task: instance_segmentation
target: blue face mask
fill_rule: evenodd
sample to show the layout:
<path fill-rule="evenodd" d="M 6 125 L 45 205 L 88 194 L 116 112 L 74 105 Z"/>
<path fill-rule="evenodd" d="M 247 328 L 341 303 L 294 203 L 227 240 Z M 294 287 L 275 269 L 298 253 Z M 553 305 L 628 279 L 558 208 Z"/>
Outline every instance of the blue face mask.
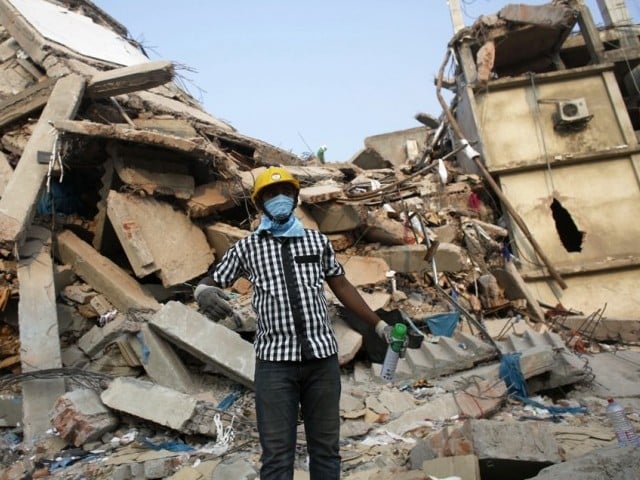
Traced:
<path fill-rule="evenodd" d="M 291 215 L 295 206 L 292 198 L 284 194 L 280 194 L 264 202 L 263 208 L 277 223 L 284 223 Z"/>

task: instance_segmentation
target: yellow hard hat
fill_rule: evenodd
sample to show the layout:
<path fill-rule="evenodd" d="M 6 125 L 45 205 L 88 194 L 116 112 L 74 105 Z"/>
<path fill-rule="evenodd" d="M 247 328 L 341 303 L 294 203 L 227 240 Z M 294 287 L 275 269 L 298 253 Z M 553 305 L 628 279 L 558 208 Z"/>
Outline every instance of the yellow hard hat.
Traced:
<path fill-rule="evenodd" d="M 299 181 L 288 171 L 286 169 L 279 167 L 269 167 L 257 177 L 255 181 L 251 198 L 255 205 L 262 190 L 271 185 L 279 183 L 291 183 L 298 191 L 300 187 Z"/>

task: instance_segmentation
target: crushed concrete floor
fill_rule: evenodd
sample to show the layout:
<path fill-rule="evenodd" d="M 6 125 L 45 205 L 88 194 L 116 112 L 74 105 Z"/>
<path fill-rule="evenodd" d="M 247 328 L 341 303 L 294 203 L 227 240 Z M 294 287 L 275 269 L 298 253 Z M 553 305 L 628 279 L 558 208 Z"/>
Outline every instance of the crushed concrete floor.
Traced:
<path fill-rule="evenodd" d="M 580 383 L 531 396 L 538 406 L 526 405 L 517 400 L 501 399 L 498 409 L 488 420 L 474 420 L 468 415 L 447 416 L 447 406 L 454 402 L 445 387 L 451 388 L 450 382 L 410 379 L 384 384 L 377 379 L 370 365 L 358 360 L 343 369 L 341 449 L 343 479 L 383 479 L 387 478 L 418 479 L 443 478 L 456 474 L 462 478 L 562 478 L 535 474 L 544 467 L 564 465 L 566 475 L 571 474 L 571 464 L 576 464 L 574 472 L 581 472 L 580 459 L 596 457 L 600 459 L 593 468 L 609 469 L 608 462 L 617 457 L 597 453 L 609 449 L 620 450 L 605 414 L 607 397 L 613 397 L 626 407 L 636 430 L 640 428 L 640 348 L 628 348 L 619 351 L 581 354 L 593 375 Z M 260 451 L 255 423 L 252 392 L 211 373 L 209 384 L 200 385 L 201 393 L 196 397 L 215 402 L 219 407 L 213 421 L 217 435 L 184 434 L 132 416 L 122 416 L 117 428 L 79 447 L 73 448 L 52 429 L 49 436 L 27 450 L 20 441 L 20 428 L 1 429 L 1 479 L 36 478 L 168 478 L 258 479 Z M 451 438 L 475 422 L 489 423 L 499 437 L 492 442 L 477 432 L 465 441 L 451 442 Z M 296 465 L 296 479 L 308 478 L 304 434 L 300 428 Z M 640 465 L 640 448 L 627 451 L 625 457 L 630 465 Z M 435 413 L 418 421 L 409 414 L 416 410 L 429 411 L 429 404 Z M 527 426 L 525 430 L 510 431 L 507 442 L 500 432 L 500 427 Z M 553 413 L 539 406 L 556 407 L 564 412 Z M 638 478 L 626 476 L 595 476 L 592 478 Z M 466 378 L 467 384 L 476 381 L 472 375 Z M 449 459 L 451 464 L 443 465 L 443 459 Z"/>

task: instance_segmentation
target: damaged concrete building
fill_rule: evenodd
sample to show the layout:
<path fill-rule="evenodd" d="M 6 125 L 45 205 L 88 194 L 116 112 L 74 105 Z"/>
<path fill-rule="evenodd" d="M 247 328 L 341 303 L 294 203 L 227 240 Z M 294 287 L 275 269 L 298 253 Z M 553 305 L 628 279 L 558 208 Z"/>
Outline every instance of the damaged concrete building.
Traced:
<path fill-rule="evenodd" d="M 640 448 L 619 447 L 604 414 L 608 396 L 616 396 L 640 424 L 638 273 L 637 224 L 632 221 L 639 208 L 638 31 L 625 12 L 601 2 L 607 28 L 597 28 L 588 9 L 579 0 L 555 1 L 541 6 L 509 5 L 466 28 L 453 8 L 454 31 L 435 84 L 443 115 L 417 115 L 423 126 L 369 137 L 350 163 L 330 164 L 297 156 L 242 133 L 208 113 L 180 85 L 175 65 L 168 61 L 151 62 L 121 24 L 87 0 L 0 0 L 0 329 L 0 478 L 257 478 L 260 454 L 252 402 L 255 318 L 250 304 L 251 284 L 241 279 L 229 291 L 237 314 L 216 324 L 197 311 L 192 287 L 236 240 L 250 235 L 258 216 L 249 199 L 254 177 L 269 165 L 285 165 L 302 182 L 297 213 L 304 225 L 329 235 L 349 278 L 376 312 L 389 323 L 404 322 L 410 329 L 410 345 L 391 384 L 378 378 L 386 344 L 356 322 L 328 292 L 343 374 L 341 450 L 344 479 L 511 478 L 561 478 L 589 468 L 595 478 L 625 478 L 640 469 Z M 530 397 L 515 397 L 502 368 L 504 358 L 516 358 Z M 296 478 L 308 478 L 303 449 L 296 463 Z M 443 78 L 453 54 L 456 78 Z M 453 91 L 453 102 L 443 100 L 442 88 Z"/>

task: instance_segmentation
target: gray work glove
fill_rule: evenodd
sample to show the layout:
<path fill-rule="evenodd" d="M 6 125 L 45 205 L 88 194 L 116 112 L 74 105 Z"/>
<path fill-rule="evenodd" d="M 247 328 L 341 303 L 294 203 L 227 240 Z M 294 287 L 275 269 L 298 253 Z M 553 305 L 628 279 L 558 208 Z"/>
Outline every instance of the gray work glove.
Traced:
<path fill-rule="evenodd" d="M 225 291 L 218 287 L 201 284 L 197 286 L 194 295 L 196 301 L 200 307 L 200 311 L 215 321 L 220 321 L 233 313 L 233 310 L 227 301 L 229 300 L 229 297 Z"/>
<path fill-rule="evenodd" d="M 392 327 L 382 320 L 379 320 L 375 327 L 375 331 L 378 336 L 388 344 L 390 343 L 391 339 L 391 335 Z"/>

